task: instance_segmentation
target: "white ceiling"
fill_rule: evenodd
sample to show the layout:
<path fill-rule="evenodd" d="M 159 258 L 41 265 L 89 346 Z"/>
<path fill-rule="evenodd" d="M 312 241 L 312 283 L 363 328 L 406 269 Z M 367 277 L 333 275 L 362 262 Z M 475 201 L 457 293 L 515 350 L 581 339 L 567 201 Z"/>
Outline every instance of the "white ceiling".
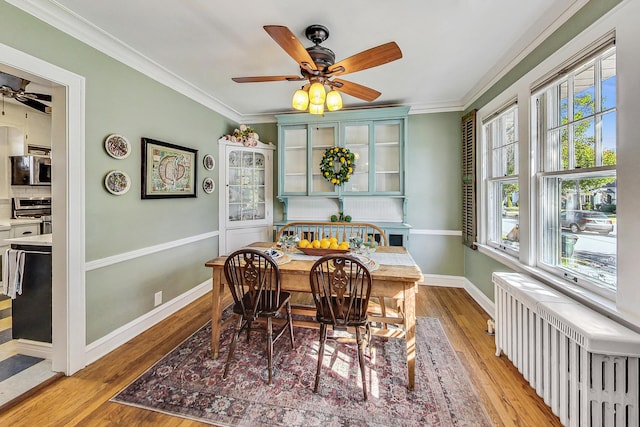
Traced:
<path fill-rule="evenodd" d="M 545 0 L 525 1 L 503 0 L 352 0 L 313 2 L 295 0 L 120 0 L 98 1 L 74 0 L 31 0 L 34 4 L 45 3 L 47 8 L 61 11 L 76 38 L 81 31 L 83 40 L 101 48 L 111 43 L 111 55 L 116 50 L 133 52 L 164 69 L 158 75 L 170 75 L 224 108 L 228 115 L 250 119 L 282 112 L 291 112 L 291 95 L 303 82 L 234 83 L 231 77 L 299 74 L 298 66 L 263 29 L 263 25 L 285 25 L 296 35 L 306 48 L 313 44 L 304 37 L 304 29 L 311 24 L 322 24 L 330 30 L 330 38 L 322 44 L 333 50 L 338 61 L 375 46 L 391 41 L 397 42 L 403 53 L 403 59 L 371 69 L 347 75 L 343 79 L 374 88 L 383 93 L 372 105 L 346 94 L 342 97 L 346 108 L 397 104 L 410 105 L 413 112 L 461 110 L 509 68 L 515 59 L 521 58 L 579 7 L 584 4 L 585 0 Z M 19 7 L 21 2 L 8 0 Z"/>

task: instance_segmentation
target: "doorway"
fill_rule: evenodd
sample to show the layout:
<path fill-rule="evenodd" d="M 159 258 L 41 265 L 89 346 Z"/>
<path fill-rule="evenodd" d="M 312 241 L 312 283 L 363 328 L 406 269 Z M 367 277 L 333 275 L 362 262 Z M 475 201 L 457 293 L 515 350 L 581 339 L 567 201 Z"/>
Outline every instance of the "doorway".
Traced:
<path fill-rule="evenodd" d="M 0 70 L 32 81 L 51 85 L 52 95 L 52 178 L 51 194 L 52 198 L 53 230 L 52 283 L 53 304 L 52 327 L 53 331 L 51 358 L 53 371 L 70 375 L 86 366 L 85 281 L 84 267 L 85 259 L 84 205 L 85 170 L 84 147 L 85 132 L 84 105 L 85 81 L 84 77 L 0 43 Z"/>

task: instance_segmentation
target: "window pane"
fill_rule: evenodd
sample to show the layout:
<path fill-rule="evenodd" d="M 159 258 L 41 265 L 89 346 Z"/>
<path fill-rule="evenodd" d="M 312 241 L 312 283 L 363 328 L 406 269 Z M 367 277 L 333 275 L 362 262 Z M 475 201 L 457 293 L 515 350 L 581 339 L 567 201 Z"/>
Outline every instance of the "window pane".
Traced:
<path fill-rule="evenodd" d="M 602 110 L 607 110 L 616 106 L 616 54 L 614 53 L 604 58 L 603 58 L 601 63 L 602 83 L 601 89 L 602 93 Z"/>
<path fill-rule="evenodd" d="M 568 131 L 568 126 L 563 126 L 559 131 L 560 135 L 561 153 L 561 169 L 566 170 L 570 168 L 569 163 L 569 154 Z"/>
<path fill-rule="evenodd" d="M 567 277 L 585 277 L 609 289 L 615 289 L 616 279 L 616 242 L 617 238 L 616 219 L 616 179 L 614 175 L 605 175 L 597 177 L 565 179 L 553 178 L 546 178 L 543 193 L 544 201 L 543 224 L 543 261 L 551 266 L 561 268 Z M 558 212 L 553 206 L 559 206 L 558 216 L 554 217 L 553 212 Z M 553 200 L 559 194 L 559 200 Z"/>
<path fill-rule="evenodd" d="M 595 137 L 594 118 L 581 121 L 573 125 L 573 144 L 575 164 L 575 168 L 586 168 L 595 166 Z"/>
<path fill-rule="evenodd" d="M 594 73 L 594 66 L 592 65 L 576 75 L 574 79 L 574 86 L 573 107 L 574 120 L 593 115 L 595 111 L 595 87 L 594 82 L 595 78 Z"/>
<path fill-rule="evenodd" d="M 500 191 L 502 203 L 502 209 L 500 223 L 500 229 L 501 243 L 507 247 L 517 250 L 519 249 L 519 187 L 516 181 L 507 183 L 500 183 Z"/>
<path fill-rule="evenodd" d="M 559 123 L 551 123 L 554 127 L 559 125 L 568 123 L 568 82 L 564 81 L 561 85 L 560 83 L 558 90 L 559 94 Z"/>
<path fill-rule="evenodd" d="M 602 132 L 601 130 L 602 140 L 602 164 L 606 166 L 615 165 L 617 164 L 616 159 L 616 111 L 612 111 L 602 116 L 601 124 Z"/>

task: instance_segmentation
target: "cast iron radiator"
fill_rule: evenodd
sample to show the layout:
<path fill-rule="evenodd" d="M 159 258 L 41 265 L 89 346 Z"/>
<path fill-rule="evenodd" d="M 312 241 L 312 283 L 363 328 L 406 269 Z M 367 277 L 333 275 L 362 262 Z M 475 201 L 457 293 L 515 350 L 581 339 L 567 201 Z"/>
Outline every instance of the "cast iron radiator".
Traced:
<path fill-rule="evenodd" d="M 495 333 L 496 355 L 505 354 L 544 401 L 560 419 L 563 425 L 574 426 L 639 426 L 640 372 L 639 367 L 640 345 L 640 335 L 549 287 L 523 274 L 511 273 L 493 273 L 493 281 L 495 288 Z"/>

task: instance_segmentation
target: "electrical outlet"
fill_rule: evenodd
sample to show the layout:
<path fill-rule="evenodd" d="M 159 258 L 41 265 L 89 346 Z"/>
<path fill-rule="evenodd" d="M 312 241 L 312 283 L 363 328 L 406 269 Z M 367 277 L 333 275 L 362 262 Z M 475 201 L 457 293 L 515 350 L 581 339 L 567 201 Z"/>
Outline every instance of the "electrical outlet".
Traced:
<path fill-rule="evenodd" d="M 154 293 L 154 306 L 158 306 L 158 305 L 162 304 L 162 291 L 161 291 Z"/>

